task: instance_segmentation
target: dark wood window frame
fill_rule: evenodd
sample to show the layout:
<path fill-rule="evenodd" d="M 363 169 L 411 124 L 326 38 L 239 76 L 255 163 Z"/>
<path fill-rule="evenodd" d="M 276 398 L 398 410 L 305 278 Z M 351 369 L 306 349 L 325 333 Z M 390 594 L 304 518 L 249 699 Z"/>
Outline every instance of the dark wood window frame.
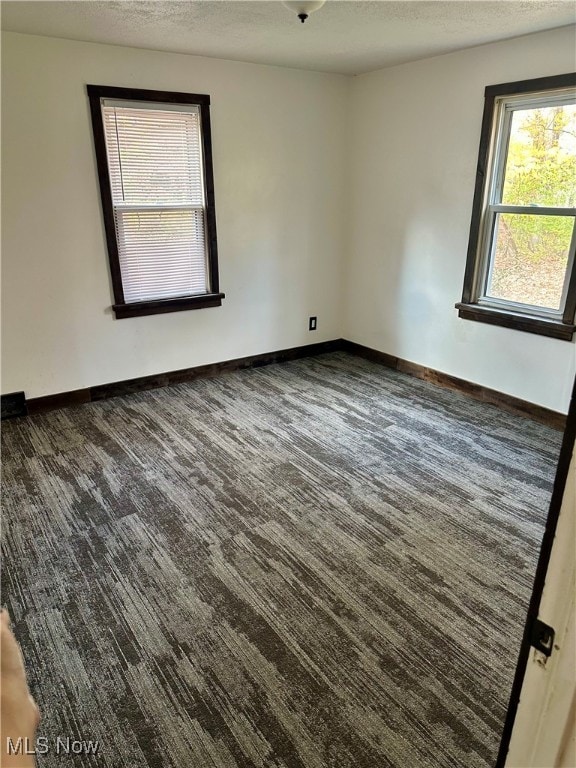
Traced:
<path fill-rule="evenodd" d="M 210 99 L 209 95 L 92 85 L 87 85 L 91 114 L 102 208 L 114 298 L 113 310 L 117 319 L 203 308 L 220 306 L 225 295 L 219 291 L 219 280 L 211 137 L 210 120 Z M 208 273 L 210 293 L 165 299 L 135 302 L 125 302 L 119 258 L 118 247 L 101 104 L 101 99 L 114 99 L 130 101 L 193 105 L 200 106 L 200 117 L 204 171 L 207 255 Z"/>
<path fill-rule="evenodd" d="M 456 305 L 460 318 L 491 324 L 570 341 L 576 329 L 574 322 L 576 309 L 576 260 L 572 265 L 564 311 L 560 319 L 546 317 L 514 310 L 498 309 L 478 303 L 478 273 L 481 259 L 480 248 L 481 230 L 484 216 L 487 185 L 491 182 L 489 161 L 493 138 L 496 98 L 576 86 L 576 72 L 560 75 L 489 86 L 485 90 L 485 100 L 475 186 L 472 215 L 462 298 Z"/>

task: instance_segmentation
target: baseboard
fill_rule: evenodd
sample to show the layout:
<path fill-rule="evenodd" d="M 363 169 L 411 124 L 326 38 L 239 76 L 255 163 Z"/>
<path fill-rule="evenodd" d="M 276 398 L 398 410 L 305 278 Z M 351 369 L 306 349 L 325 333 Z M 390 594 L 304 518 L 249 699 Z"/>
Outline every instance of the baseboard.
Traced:
<path fill-rule="evenodd" d="M 453 389 L 476 399 L 529 418 L 561 431 L 565 430 L 566 420 L 566 415 L 529 402 L 438 371 L 373 349 L 347 340 L 342 340 L 341 349 L 398 371 L 446 388 Z"/>
<path fill-rule="evenodd" d="M 164 373 L 106 384 L 27 400 L 28 413 L 33 414 L 134 393 L 190 381 L 198 378 L 216 376 L 223 373 L 242 369 L 262 366 L 342 350 L 342 340 L 338 339 L 308 345 L 265 353 L 206 365 L 172 371 Z"/>
<path fill-rule="evenodd" d="M 27 400 L 28 414 L 34 414 L 79 405 L 91 402 L 92 399 L 90 387 L 85 389 L 75 390 L 37 398 L 32 398 Z"/>
<path fill-rule="evenodd" d="M 24 411 L 11 415 L 22 415 L 26 412 L 33 414 L 153 389 L 242 369 L 267 365 L 337 351 L 345 351 L 434 384 L 455 390 L 479 400 L 540 422 L 558 430 L 564 430 L 566 422 L 565 415 L 520 399 L 417 364 L 344 339 L 333 340 L 200 366 L 86 388 L 28 400 L 23 403 Z M 5 398 L 11 398 L 22 393 L 2 396 L 3 414 Z"/>
<path fill-rule="evenodd" d="M 24 391 L 0 395 L 1 411 L 1 420 L 27 415 L 27 406 Z"/>

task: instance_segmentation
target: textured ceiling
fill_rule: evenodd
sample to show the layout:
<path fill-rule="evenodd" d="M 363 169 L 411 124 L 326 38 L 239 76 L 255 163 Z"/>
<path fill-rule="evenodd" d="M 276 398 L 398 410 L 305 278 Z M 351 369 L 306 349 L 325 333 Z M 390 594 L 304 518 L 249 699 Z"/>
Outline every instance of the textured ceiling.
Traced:
<path fill-rule="evenodd" d="M 571 0 L 398 0 L 330 0 L 303 25 L 278 1 L 213 0 L 105 1 L 30 2 L 9 0 L 2 2 L 2 28 L 6 30 L 71 39 L 201 55 L 236 60 L 347 74 L 355 74 L 493 41 L 576 23 L 576 4 Z"/>

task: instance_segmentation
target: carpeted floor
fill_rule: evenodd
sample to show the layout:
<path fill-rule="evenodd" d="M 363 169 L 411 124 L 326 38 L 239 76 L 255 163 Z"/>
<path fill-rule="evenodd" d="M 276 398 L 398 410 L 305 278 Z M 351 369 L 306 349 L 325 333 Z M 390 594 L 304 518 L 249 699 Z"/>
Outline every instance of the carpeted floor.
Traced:
<path fill-rule="evenodd" d="M 40 768 L 59 766 L 215 768 L 355 768 L 486 767 L 494 764 L 561 437 L 546 427 L 343 353 L 255 369 L 8 422 L 3 427 L 4 490 L 3 601 L 11 611 L 29 670 L 31 685 L 43 714 L 40 733 L 49 738 L 49 753 L 39 759 Z M 97 756 L 56 754 L 57 737 L 99 741 Z"/>

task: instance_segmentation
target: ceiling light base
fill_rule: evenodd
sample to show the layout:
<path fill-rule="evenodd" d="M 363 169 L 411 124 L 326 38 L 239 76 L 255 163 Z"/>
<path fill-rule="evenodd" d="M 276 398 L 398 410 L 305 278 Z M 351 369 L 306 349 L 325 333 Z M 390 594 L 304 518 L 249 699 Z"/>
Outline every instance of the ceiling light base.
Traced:
<path fill-rule="evenodd" d="M 322 7 L 324 4 L 325 0 L 283 0 L 283 4 L 288 8 L 297 14 L 298 19 L 303 23 L 308 19 L 310 14 Z"/>

